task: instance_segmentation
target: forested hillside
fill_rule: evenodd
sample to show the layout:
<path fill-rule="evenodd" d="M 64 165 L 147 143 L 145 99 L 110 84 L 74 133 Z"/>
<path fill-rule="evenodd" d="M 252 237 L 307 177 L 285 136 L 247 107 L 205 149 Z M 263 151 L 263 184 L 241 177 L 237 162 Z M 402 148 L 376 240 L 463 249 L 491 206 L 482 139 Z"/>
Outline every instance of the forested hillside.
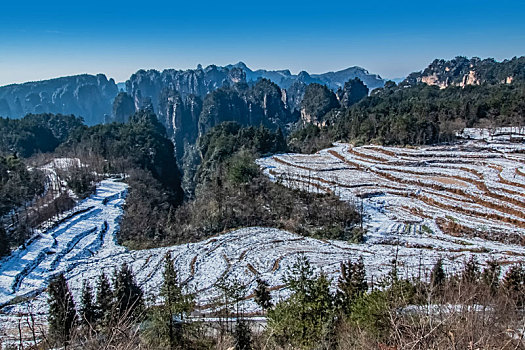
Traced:
<path fill-rule="evenodd" d="M 81 197 L 89 194 L 96 181 L 108 174 L 124 174 L 130 187 L 119 237 L 122 242 L 131 247 L 140 248 L 199 240 L 232 228 L 258 225 L 280 227 L 309 236 L 330 237 L 351 237 L 359 232 L 352 231 L 360 218 L 355 209 L 332 196 L 318 195 L 289 189 L 273 183 L 263 176 L 254 161 L 259 156 L 287 151 L 286 139 L 278 125 L 272 124 L 275 119 L 270 117 L 272 108 L 279 108 L 285 113 L 279 90 L 271 90 L 276 85 L 268 81 L 262 80 L 254 86 L 229 90 L 235 96 L 244 96 L 239 99 L 241 107 L 248 104 L 244 98 L 251 96 L 265 101 L 265 105 L 258 105 L 259 111 L 252 105 L 251 110 L 258 115 L 258 127 L 246 126 L 233 122 L 220 123 L 222 118 L 227 119 L 229 114 L 210 102 L 205 103 L 214 111 L 217 125 L 196 140 L 194 158 L 184 175 L 189 189 L 185 203 L 181 185 L 182 177 L 177 165 L 173 144 L 168 138 L 164 127 L 150 109 L 141 110 L 131 115 L 126 123 L 115 123 L 88 127 L 81 124 L 81 120 L 72 116 L 30 115 L 20 120 L 4 120 L 3 135 L 12 136 L 4 139 L 3 149 L 6 154 L 13 152 L 29 158 L 26 164 L 35 163 L 34 159 L 60 157 L 79 160 L 81 167 L 68 169 L 63 175 L 70 189 Z M 19 143 L 19 131 L 26 131 L 28 141 Z M 39 196 L 34 191 L 24 197 L 27 201 Z M 329 206 L 336 209 L 333 216 L 324 214 Z M 276 94 L 273 101 L 268 97 L 268 88 Z M 7 181 L 1 189 L 9 190 L 11 184 Z M 22 158 L 19 169 L 26 169 Z M 27 174 L 38 174 L 35 170 Z"/>
<path fill-rule="evenodd" d="M 8 119 L 0 118 L 0 154 L 6 155 L 10 155 L 14 154 L 23 157 L 29 157 L 37 153 L 53 152 L 61 143 L 66 141 L 71 133 L 75 130 L 83 126 L 83 119 L 71 116 L 48 114 L 30 114 L 21 119 Z"/>
<path fill-rule="evenodd" d="M 501 62 L 497 62 L 493 58 L 481 59 L 477 57 L 468 58 L 459 56 L 451 60 L 437 59 L 421 72 L 413 72 L 400 84 L 404 86 L 413 86 L 422 82 L 431 85 L 435 85 L 444 88 L 450 86 L 460 86 L 490 84 L 491 85 L 504 83 L 508 84 L 514 81 L 524 82 L 525 78 L 525 57 L 515 57 L 509 60 L 505 60 Z"/>
<path fill-rule="evenodd" d="M 519 126 L 525 124 L 525 83 L 517 81 L 510 84 L 494 84 L 472 85 L 461 87 L 451 86 L 443 89 L 423 83 L 412 86 L 397 85 L 392 82 L 387 82 L 384 88 L 374 90 L 370 95 L 347 109 L 333 109 L 322 118 L 327 126 L 321 129 L 310 126 L 290 136 L 291 144 L 299 150 L 310 151 L 313 144 L 324 147 L 335 141 L 342 140 L 359 144 L 371 142 L 386 145 L 419 145 L 453 141 L 457 132 L 467 127 L 479 127 L 492 128 L 504 126 Z"/>
<path fill-rule="evenodd" d="M 109 174 L 122 174 L 127 177 L 126 181 L 132 184 L 127 204 L 130 209 L 123 226 L 122 232 L 132 231 L 147 235 L 154 235 L 159 222 L 162 222 L 170 209 L 181 205 L 183 198 L 180 172 L 176 164 L 173 145 L 166 135 L 165 130 L 153 112 L 146 110 L 141 110 L 131 116 L 126 124 L 111 124 L 88 127 L 82 124 L 81 120 L 72 116 L 30 115 L 20 120 L 1 120 L 2 151 L 9 156 L 2 158 L 2 180 L 0 190 L 2 194 L 2 215 L 4 225 L 9 226 L 11 221 L 17 224 L 7 230 L 8 241 L 21 244 L 39 224 L 64 210 L 70 209 L 71 204 L 64 206 L 66 198 L 71 201 L 67 191 L 60 189 L 59 193 L 44 192 L 44 187 L 54 189 L 57 176 L 63 180 L 67 187 L 80 197 L 90 194 L 96 182 Z M 28 168 L 30 164 L 40 168 L 57 157 L 64 159 L 76 159 L 78 165 L 54 171 L 45 175 L 35 168 Z M 41 208 L 42 204 L 50 212 L 45 214 Z M 15 210 L 14 215 L 4 216 L 11 210 Z M 17 154 L 32 158 L 17 158 Z M 19 211 L 32 214 L 17 215 Z M 132 208 L 139 208 L 141 212 L 136 212 Z M 20 208 L 27 204 L 30 208 Z M 23 232 L 17 233 L 20 228 Z"/>

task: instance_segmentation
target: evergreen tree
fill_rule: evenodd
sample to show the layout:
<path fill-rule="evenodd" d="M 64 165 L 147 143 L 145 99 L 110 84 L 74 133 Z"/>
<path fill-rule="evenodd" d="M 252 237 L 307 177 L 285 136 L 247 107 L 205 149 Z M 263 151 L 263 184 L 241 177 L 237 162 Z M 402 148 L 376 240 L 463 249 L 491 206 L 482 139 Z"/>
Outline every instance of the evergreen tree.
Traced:
<path fill-rule="evenodd" d="M 391 286 L 395 284 L 399 281 L 398 268 L 398 254 L 397 250 L 394 257 L 391 261 L 391 269 L 384 282 L 386 285 L 390 285 Z"/>
<path fill-rule="evenodd" d="M 356 297 L 366 292 L 368 288 L 366 277 L 366 273 L 362 256 L 356 263 L 349 260 L 341 263 L 341 275 L 339 276 L 337 290 L 337 295 L 336 295 L 338 303 L 344 314 L 349 315 L 351 306 Z"/>
<path fill-rule="evenodd" d="M 311 289 L 311 287 L 314 282 L 315 273 L 308 259 L 304 255 L 300 255 L 292 266 L 290 270 L 285 274 L 284 281 L 290 290 L 297 294 L 301 296 L 301 298 L 306 297 L 306 295 Z"/>
<path fill-rule="evenodd" d="M 171 350 L 182 343 L 181 324 L 184 317 L 191 312 L 193 304 L 191 296 L 184 295 L 182 289 L 178 280 L 177 273 L 174 267 L 174 262 L 171 258 L 168 252 L 165 257 L 165 262 L 163 276 L 163 283 L 161 287 L 160 294 L 164 299 L 163 309 L 164 321 L 161 320 L 161 324 L 165 329 L 166 327 Z M 177 317 L 178 322 L 175 321 Z"/>
<path fill-rule="evenodd" d="M 5 231 L 4 227 L 0 224 L 0 258 L 2 257 L 10 254 L 10 244 L 9 239 Z"/>
<path fill-rule="evenodd" d="M 242 283 L 238 280 L 234 278 L 229 279 L 225 276 L 223 276 L 216 282 L 215 286 L 221 291 L 221 302 L 224 306 L 223 310 L 228 315 L 226 321 L 228 327 L 228 319 L 230 314 L 235 313 L 237 319 L 244 316 L 244 311 L 241 307 L 241 303 L 245 298 L 247 290 L 247 286 Z M 233 331 L 233 327 L 229 330 Z"/>
<path fill-rule="evenodd" d="M 525 270 L 522 264 L 517 264 L 510 267 L 503 279 L 503 283 L 502 284 L 504 289 L 510 297 L 514 298 L 519 306 L 523 305 L 525 301 Z"/>
<path fill-rule="evenodd" d="M 121 320 L 124 319 L 135 319 L 140 316 L 144 308 L 143 292 L 137 284 L 133 275 L 133 273 L 126 263 L 124 263 L 119 271 L 115 271 L 113 282 L 114 288 L 115 315 Z"/>
<path fill-rule="evenodd" d="M 64 274 L 62 273 L 52 279 L 48 288 L 49 297 L 48 301 L 49 307 L 49 315 L 48 319 L 49 329 L 49 334 L 51 339 L 55 344 L 63 346 L 66 348 L 71 337 L 71 334 L 74 327 L 77 315 L 72 295 L 67 284 Z"/>
<path fill-rule="evenodd" d="M 471 256 L 468 260 L 464 262 L 464 267 L 462 273 L 461 278 L 464 283 L 473 284 L 477 283 L 479 281 L 480 275 L 480 271 L 479 264 L 474 256 Z"/>
<path fill-rule="evenodd" d="M 101 324 L 104 327 L 109 325 L 111 318 L 113 307 L 113 293 L 108 279 L 103 272 L 99 277 L 96 288 L 95 318 L 97 322 Z"/>
<path fill-rule="evenodd" d="M 234 334 L 235 342 L 235 350 L 252 350 L 252 333 L 248 323 L 243 319 L 239 319 L 237 322 Z"/>
<path fill-rule="evenodd" d="M 432 290 L 440 291 L 442 287 L 446 277 L 443 267 L 443 262 L 441 258 L 437 260 L 437 261 L 433 267 L 430 276 L 430 282 Z"/>
<path fill-rule="evenodd" d="M 273 305 L 268 283 L 264 280 L 258 278 L 256 282 L 257 282 L 257 286 L 255 292 L 255 301 L 262 309 L 266 310 L 270 309 Z"/>
<path fill-rule="evenodd" d="M 301 255 L 287 274 L 284 280 L 292 293 L 290 298 L 279 303 L 268 312 L 268 325 L 279 343 L 286 344 L 301 348 L 309 348 L 326 340 L 333 326 L 334 318 L 334 297 L 330 291 L 331 281 L 324 275 L 316 276 L 307 258 Z"/>
<path fill-rule="evenodd" d="M 483 271 L 481 275 L 481 279 L 483 282 L 490 290 L 493 295 L 496 293 L 499 287 L 499 278 L 501 271 L 501 267 L 497 261 L 493 260 L 486 261 L 487 267 Z"/>
<path fill-rule="evenodd" d="M 311 311 L 308 315 L 310 323 L 314 325 L 314 330 L 319 332 L 320 335 L 324 332 L 328 325 L 330 325 L 333 320 L 334 302 L 335 298 L 330 291 L 331 280 L 323 273 L 315 279 L 312 290 L 310 294 L 309 307 Z"/>
<path fill-rule="evenodd" d="M 96 311 L 95 306 L 93 302 L 93 293 L 92 289 L 90 285 L 87 281 L 84 281 L 83 284 L 81 295 L 80 323 L 93 327 L 96 320 Z"/>
<path fill-rule="evenodd" d="M 287 144 L 286 139 L 283 134 L 282 129 L 279 127 L 276 132 L 274 144 L 273 148 L 273 152 L 283 152 L 287 151 Z"/>

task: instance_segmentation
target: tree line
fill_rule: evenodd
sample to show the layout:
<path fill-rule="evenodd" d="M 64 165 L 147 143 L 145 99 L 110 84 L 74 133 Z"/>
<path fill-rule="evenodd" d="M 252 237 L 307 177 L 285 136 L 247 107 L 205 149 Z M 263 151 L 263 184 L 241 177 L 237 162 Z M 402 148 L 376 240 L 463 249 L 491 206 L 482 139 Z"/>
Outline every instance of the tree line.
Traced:
<path fill-rule="evenodd" d="M 451 86 L 444 89 L 422 83 L 411 86 L 398 86 L 392 82 L 387 82 L 383 88 L 372 91 L 371 95 L 350 107 L 345 109 L 332 109 L 322 118 L 326 125 L 322 127 L 309 125 L 305 128 L 301 128 L 290 135 L 289 142 L 294 151 L 313 152 L 335 141 L 346 141 L 356 144 L 373 143 L 385 145 L 420 145 L 454 141 L 456 133 L 466 127 L 483 127 L 490 128 L 504 126 L 519 126 L 525 124 L 525 83 L 517 81 L 510 84 L 494 84 L 470 85 L 463 87 Z"/>
<path fill-rule="evenodd" d="M 423 274 L 412 271 L 413 277 L 401 277 L 397 260 L 393 258 L 389 273 L 372 283 L 362 257 L 341 262 L 339 277 L 334 281 L 315 269 L 304 255 L 299 255 L 283 276 L 283 288 L 289 289 L 289 297 L 274 301 L 270 287 L 260 276 L 256 280 L 256 288 L 251 296 L 267 318 L 267 324 L 263 332 L 254 332 L 248 315 L 244 313 L 242 306 L 247 297 L 247 285 L 225 278 L 217 282 L 218 297 L 213 307 L 218 318 L 219 332 L 210 332 L 211 325 L 189 318 L 196 307 L 194 294 L 188 292 L 180 281 L 172 258 L 168 254 L 165 258 L 163 277 L 158 298 L 146 299 L 142 290 L 137 284 L 129 267 L 125 264 L 115 272 L 111 281 L 103 274 L 99 276 L 95 289 L 84 281 L 79 304 L 75 302 L 63 274 L 56 276 L 49 285 L 49 330 L 44 341 L 47 346 L 82 347 L 95 348 L 102 345 L 154 349 L 203 349 L 232 347 L 236 349 L 330 349 L 357 348 L 361 349 L 434 348 L 438 349 L 467 348 L 473 344 L 478 348 L 499 348 L 502 343 L 517 349 L 524 346 L 523 339 L 518 336 L 521 323 L 521 314 L 525 305 L 525 267 L 521 264 L 511 265 L 502 277 L 501 264 L 491 259 L 482 266 L 473 256 L 466 260 L 456 272 L 447 273 L 442 259 L 438 259 L 430 271 Z"/>
<path fill-rule="evenodd" d="M 117 345 L 134 332 L 134 326 L 141 323 L 145 326 L 140 329 L 141 335 L 145 337 L 149 345 L 155 345 L 155 348 L 180 348 L 183 344 L 182 322 L 192 309 L 194 304 L 192 295 L 184 292 L 174 267 L 174 261 L 166 254 L 162 283 L 157 300 L 151 300 L 151 305 L 147 306 L 144 292 L 138 284 L 130 267 L 125 262 L 120 268 L 115 270 L 110 280 L 104 273 L 99 275 L 94 286 L 88 280 L 84 280 L 79 300 L 75 301 L 63 273 L 57 275 L 50 282 L 48 289 L 48 302 L 49 308 L 48 331 L 43 342 L 48 346 L 76 347 L 80 345 L 89 348 L 96 348 L 104 345 Z"/>

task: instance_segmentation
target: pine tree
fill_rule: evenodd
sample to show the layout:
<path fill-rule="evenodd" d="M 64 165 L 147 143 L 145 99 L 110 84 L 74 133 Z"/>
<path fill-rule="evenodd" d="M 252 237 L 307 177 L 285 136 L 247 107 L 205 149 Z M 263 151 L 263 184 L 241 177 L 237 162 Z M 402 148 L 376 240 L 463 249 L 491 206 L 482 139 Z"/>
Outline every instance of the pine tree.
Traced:
<path fill-rule="evenodd" d="M 468 284 L 474 284 L 478 282 L 479 281 L 480 273 L 479 265 L 475 257 L 471 256 L 468 260 L 464 262 L 464 266 L 461 277 L 462 281 Z"/>
<path fill-rule="evenodd" d="M 97 323 L 98 323 L 104 327 L 108 326 L 110 322 L 113 308 L 113 293 L 107 277 L 103 272 L 99 277 L 96 288 L 95 318 Z"/>
<path fill-rule="evenodd" d="M 525 270 L 522 264 L 517 264 L 512 266 L 511 266 L 505 275 L 502 284 L 504 289 L 510 297 L 514 298 L 519 306 L 525 305 Z"/>
<path fill-rule="evenodd" d="M 235 350 L 252 350 L 252 333 L 250 328 L 248 324 L 245 320 L 241 318 L 237 322 L 234 334 L 235 342 Z"/>
<path fill-rule="evenodd" d="M 496 293 L 499 287 L 499 278 L 501 271 L 501 267 L 497 261 L 493 260 L 486 261 L 487 267 L 483 271 L 481 275 L 481 279 L 483 282 L 490 290 L 493 295 Z"/>
<path fill-rule="evenodd" d="M 126 319 L 135 319 L 140 316 L 144 308 L 143 292 L 137 284 L 134 278 L 132 271 L 125 262 L 119 271 L 115 271 L 113 282 L 114 288 L 115 316 L 117 316 L 119 320 Z"/>
<path fill-rule="evenodd" d="M 274 144 L 274 152 L 286 152 L 287 148 L 287 144 L 281 128 L 279 127 L 276 132 L 275 140 Z"/>
<path fill-rule="evenodd" d="M 243 317 L 244 312 L 241 308 L 241 303 L 244 299 L 246 295 L 247 290 L 247 286 L 242 283 L 238 280 L 234 278 L 229 280 L 226 276 L 222 276 L 216 283 L 215 285 L 221 292 L 220 298 L 222 299 L 223 311 L 227 314 L 226 319 L 226 328 L 228 328 L 229 320 L 232 311 L 234 311 L 237 318 Z M 229 330 L 233 332 L 233 322 Z"/>
<path fill-rule="evenodd" d="M 524 281 L 524 276 L 525 272 L 521 264 L 515 264 L 510 267 L 506 273 L 503 279 L 503 287 L 508 291 L 513 291 L 518 292 L 522 288 Z"/>
<path fill-rule="evenodd" d="M 160 294 L 164 299 L 163 310 L 164 318 L 164 322 L 161 322 L 163 327 L 168 327 L 167 331 L 171 349 L 174 349 L 176 346 L 181 344 L 182 338 L 180 323 L 186 314 L 190 313 L 192 309 L 193 303 L 191 296 L 184 295 L 182 289 L 178 280 L 177 273 L 174 267 L 174 262 L 168 253 L 165 257 L 165 262 L 163 276 L 163 283 L 161 287 Z M 178 317 L 180 322 L 176 325 L 174 317 Z"/>
<path fill-rule="evenodd" d="M 398 269 L 398 253 L 397 249 L 394 257 L 391 261 L 391 269 L 385 280 L 386 285 L 394 286 L 399 280 Z"/>
<path fill-rule="evenodd" d="M 269 289 L 269 286 L 267 282 L 259 278 L 257 280 L 257 286 L 255 292 L 255 301 L 263 310 L 267 310 L 271 308 L 273 306 L 272 299 Z"/>
<path fill-rule="evenodd" d="M 71 334 L 74 327 L 77 315 L 72 295 L 67 284 L 67 282 L 63 273 L 62 273 L 51 280 L 48 289 L 49 297 L 48 301 L 49 307 L 49 318 L 48 316 L 49 332 L 50 338 L 55 344 L 63 346 L 66 348 L 71 337 Z"/>
<path fill-rule="evenodd" d="M 303 255 L 299 255 L 290 270 L 285 274 L 284 281 L 290 290 L 297 294 L 300 294 L 302 298 L 311 288 L 311 286 L 314 282 L 315 273 L 308 259 Z"/>
<path fill-rule="evenodd" d="M 280 342 L 299 348 L 309 348 L 326 340 L 333 325 L 335 313 L 334 306 L 334 297 L 330 290 L 331 281 L 324 275 L 316 276 L 307 258 L 301 255 L 287 274 L 284 280 L 292 293 L 290 298 L 279 303 L 268 312 L 268 326 Z"/>
<path fill-rule="evenodd" d="M 83 284 L 81 295 L 80 322 L 85 325 L 92 327 L 95 325 L 96 317 L 96 313 L 95 306 L 93 302 L 93 293 L 92 289 L 90 285 L 87 281 L 84 281 Z"/>
<path fill-rule="evenodd" d="M 440 257 L 436 262 L 432 269 L 430 276 L 430 282 L 432 290 L 439 292 L 441 291 L 444 282 L 446 277 L 443 267 L 443 261 Z"/>
<path fill-rule="evenodd" d="M 5 231 L 4 227 L 0 224 L 0 258 L 9 254 L 10 254 L 10 244 L 9 239 Z"/>
<path fill-rule="evenodd" d="M 309 305 L 308 309 L 311 311 L 307 317 L 311 318 L 310 322 L 318 327 L 318 331 L 319 331 L 332 321 L 334 306 L 334 295 L 330 292 L 331 281 L 325 274 L 321 273 L 321 275 L 315 279 L 312 289 L 309 294 Z"/>
<path fill-rule="evenodd" d="M 337 292 L 337 301 L 344 314 L 349 315 L 351 306 L 356 297 L 366 292 L 368 288 L 366 277 L 366 273 L 362 257 L 356 262 L 349 261 L 341 263 L 341 274 L 338 279 Z"/>

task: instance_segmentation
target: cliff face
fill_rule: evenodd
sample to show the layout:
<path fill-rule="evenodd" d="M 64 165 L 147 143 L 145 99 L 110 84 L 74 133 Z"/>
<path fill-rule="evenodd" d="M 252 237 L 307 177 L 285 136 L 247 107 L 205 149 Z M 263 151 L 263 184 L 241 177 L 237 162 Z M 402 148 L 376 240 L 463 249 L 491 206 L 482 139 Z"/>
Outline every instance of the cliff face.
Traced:
<path fill-rule="evenodd" d="M 194 70 L 185 70 L 187 71 L 169 69 L 161 72 L 154 70 L 140 70 L 131 76 L 126 83 L 126 91 L 134 98 L 137 108 L 140 108 L 146 101 L 150 100 L 156 110 L 160 103 L 159 99 L 161 91 L 165 89 L 173 90 L 178 92 L 182 98 L 192 95 L 198 96 L 202 98 L 212 91 L 224 86 L 229 86 L 239 82 L 245 81 L 245 75 L 241 69 L 229 69 L 212 65 L 205 68 L 200 67 Z"/>
<path fill-rule="evenodd" d="M 251 70 L 244 63 L 240 62 L 234 65 L 228 65 L 224 67 L 210 66 L 204 68 L 200 66 L 193 70 L 165 70 L 161 72 L 154 70 L 141 70 L 131 76 L 126 83 L 127 92 L 134 98 L 137 108 L 142 107 L 144 103 L 152 103 L 157 112 L 160 103 L 159 98 L 162 89 L 167 88 L 178 92 L 183 98 L 192 94 L 203 99 L 208 94 L 221 87 L 228 87 L 238 83 L 246 83 L 251 86 L 261 79 L 267 79 L 278 85 L 282 91 L 282 98 L 286 108 L 292 111 L 300 109 L 300 105 L 307 85 L 314 83 L 325 85 L 333 91 L 343 87 L 347 81 L 357 78 L 363 81 L 369 90 L 384 86 L 385 81 L 379 76 L 371 73 L 360 67 L 351 67 L 341 71 L 318 74 L 312 74 L 302 71 L 296 75 L 292 74 L 289 70 Z"/>
<path fill-rule="evenodd" d="M 464 87 L 468 85 L 493 84 L 509 84 L 516 80 L 525 81 L 525 57 L 515 58 L 498 62 L 491 58 L 482 60 L 476 57 L 470 59 L 463 57 L 456 57 L 455 59 L 447 61 L 442 59 L 436 59 L 423 71 L 410 74 L 405 81 L 400 84 L 405 85 L 414 85 L 420 83 L 425 83 L 429 85 L 435 85 L 444 88 L 451 86 L 457 86 Z"/>
<path fill-rule="evenodd" d="M 368 96 L 369 90 L 363 82 L 357 78 L 348 81 L 344 84 L 343 88 L 339 88 L 336 93 L 337 98 L 342 106 L 347 108 L 358 102 L 362 99 Z"/>
<path fill-rule="evenodd" d="M 297 117 L 293 115 L 285 106 L 282 91 L 278 85 L 266 79 L 262 79 L 252 86 L 245 84 L 240 84 L 230 88 L 221 88 L 207 95 L 203 103 L 202 111 L 199 117 L 198 126 L 198 134 L 202 135 L 212 127 L 226 121 L 235 121 L 242 125 L 250 125 L 254 126 L 263 125 L 272 129 L 280 128 L 285 129 L 288 124 L 297 121 Z"/>
<path fill-rule="evenodd" d="M 150 103 L 159 119 L 165 126 L 168 134 L 174 142 L 177 159 L 181 159 L 184 152 L 184 144 L 193 144 L 198 136 L 198 128 L 200 115 L 203 108 L 203 101 L 206 96 L 222 87 L 226 88 L 246 81 L 246 76 L 243 70 L 238 68 L 229 69 L 212 65 L 205 68 L 199 67 L 193 70 L 178 70 L 170 69 L 160 72 L 156 70 L 140 70 L 131 76 L 126 83 L 126 91 L 133 99 L 137 110 Z"/>
<path fill-rule="evenodd" d="M 301 103 L 300 115 L 303 122 L 307 124 L 310 123 L 320 126 L 324 126 L 326 121 L 322 119 L 330 110 L 340 107 L 340 104 L 334 92 L 324 85 L 314 83 L 307 86 L 305 92 L 304 97 Z"/>
<path fill-rule="evenodd" d="M 107 79 L 104 74 L 94 75 L 83 75 L 64 77 L 55 79 L 11 85 L 0 87 L 0 116 L 14 118 L 20 118 L 29 113 L 53 113 L 72 114 L 83 117 L 86 123 L 91 125 L 104 122 L 104 116 L 112 113 L 112 102 L 118 92 L 117 86 L 113 79 Z"/>
<path fill-rule="evenodd" d="M 217 123 L 227 120 L 235 120 L 245 125 L 257 125 L 262 123 L 270 127 L 284 127 L 298 119 L 302 101 L 308 85 L 314 83 L 326 86 L 333 91 L 342 88 L 347 81 L 358 77 L 371 89 L 383 86 L 384 80 L 360 67 L 352 67 L 341 71 L 318 74 L 310 74 L 304 71 L 296 75 L 287 70 L 251 70 L 243 62 L 223 67 L 212 65 L 205 68 L 201 66 L 190 70 L 139 70 L 125 82 L 126 93 L 112 79 L 108 79 L 103 75 L 81 75 L 0 87 L 0 116 L 18 118 L 30 113 L 52 113 L 73 114 L 83 117 L 88 125 L 113 121 L 124 122 L 136 110 L 147 106 L 151 106 L 180 150 L 183 142 L 193 143 L 198 135 Z"/>
<path fill-rule="evenodd" d="M 165 89 L 161 92 L 159 104 L 158 116 L 165 126 L 168 134 L 171 138 L 175 146 L 176 156 L 178 160 L 182 159 L 184 152 L 184 144 L 194 144 L 198 135 L 197 128 L 200 114 L 202 110 L 202 100 L 199 96 L 189 95 L 184 97 L 175 90 Z"/>
<path fill-rule="evenodd" d="M 141 70 L 131 76 L 126 83 L 127 92 L 133 98 L 137 110 L 150 103 L 175 143 L 179 150 L 184 139 L 191 143 L 201 134 L 220 122 L 229 120 L 236 121 L 244 125 L 256 125 L 263 124 L 273 128 L 284 127 L 298 118 L 301 103 L 308 85 L 314 83 L 325 85 L 330 89 L 341 87 L 351 78 L 362 77 L 374 87 L 383 86 L 383 79 L 356 66 L 343 71 L 316 75 L 311 75 L 304 71 L 294 76 L 287 70 L 278 71 L 252 70 L 242 63 L 223 67 L 211 66 L 204 68 L 200 66 L 191 70 L 165 70 L 161 72 L 154 70 Z"/>

